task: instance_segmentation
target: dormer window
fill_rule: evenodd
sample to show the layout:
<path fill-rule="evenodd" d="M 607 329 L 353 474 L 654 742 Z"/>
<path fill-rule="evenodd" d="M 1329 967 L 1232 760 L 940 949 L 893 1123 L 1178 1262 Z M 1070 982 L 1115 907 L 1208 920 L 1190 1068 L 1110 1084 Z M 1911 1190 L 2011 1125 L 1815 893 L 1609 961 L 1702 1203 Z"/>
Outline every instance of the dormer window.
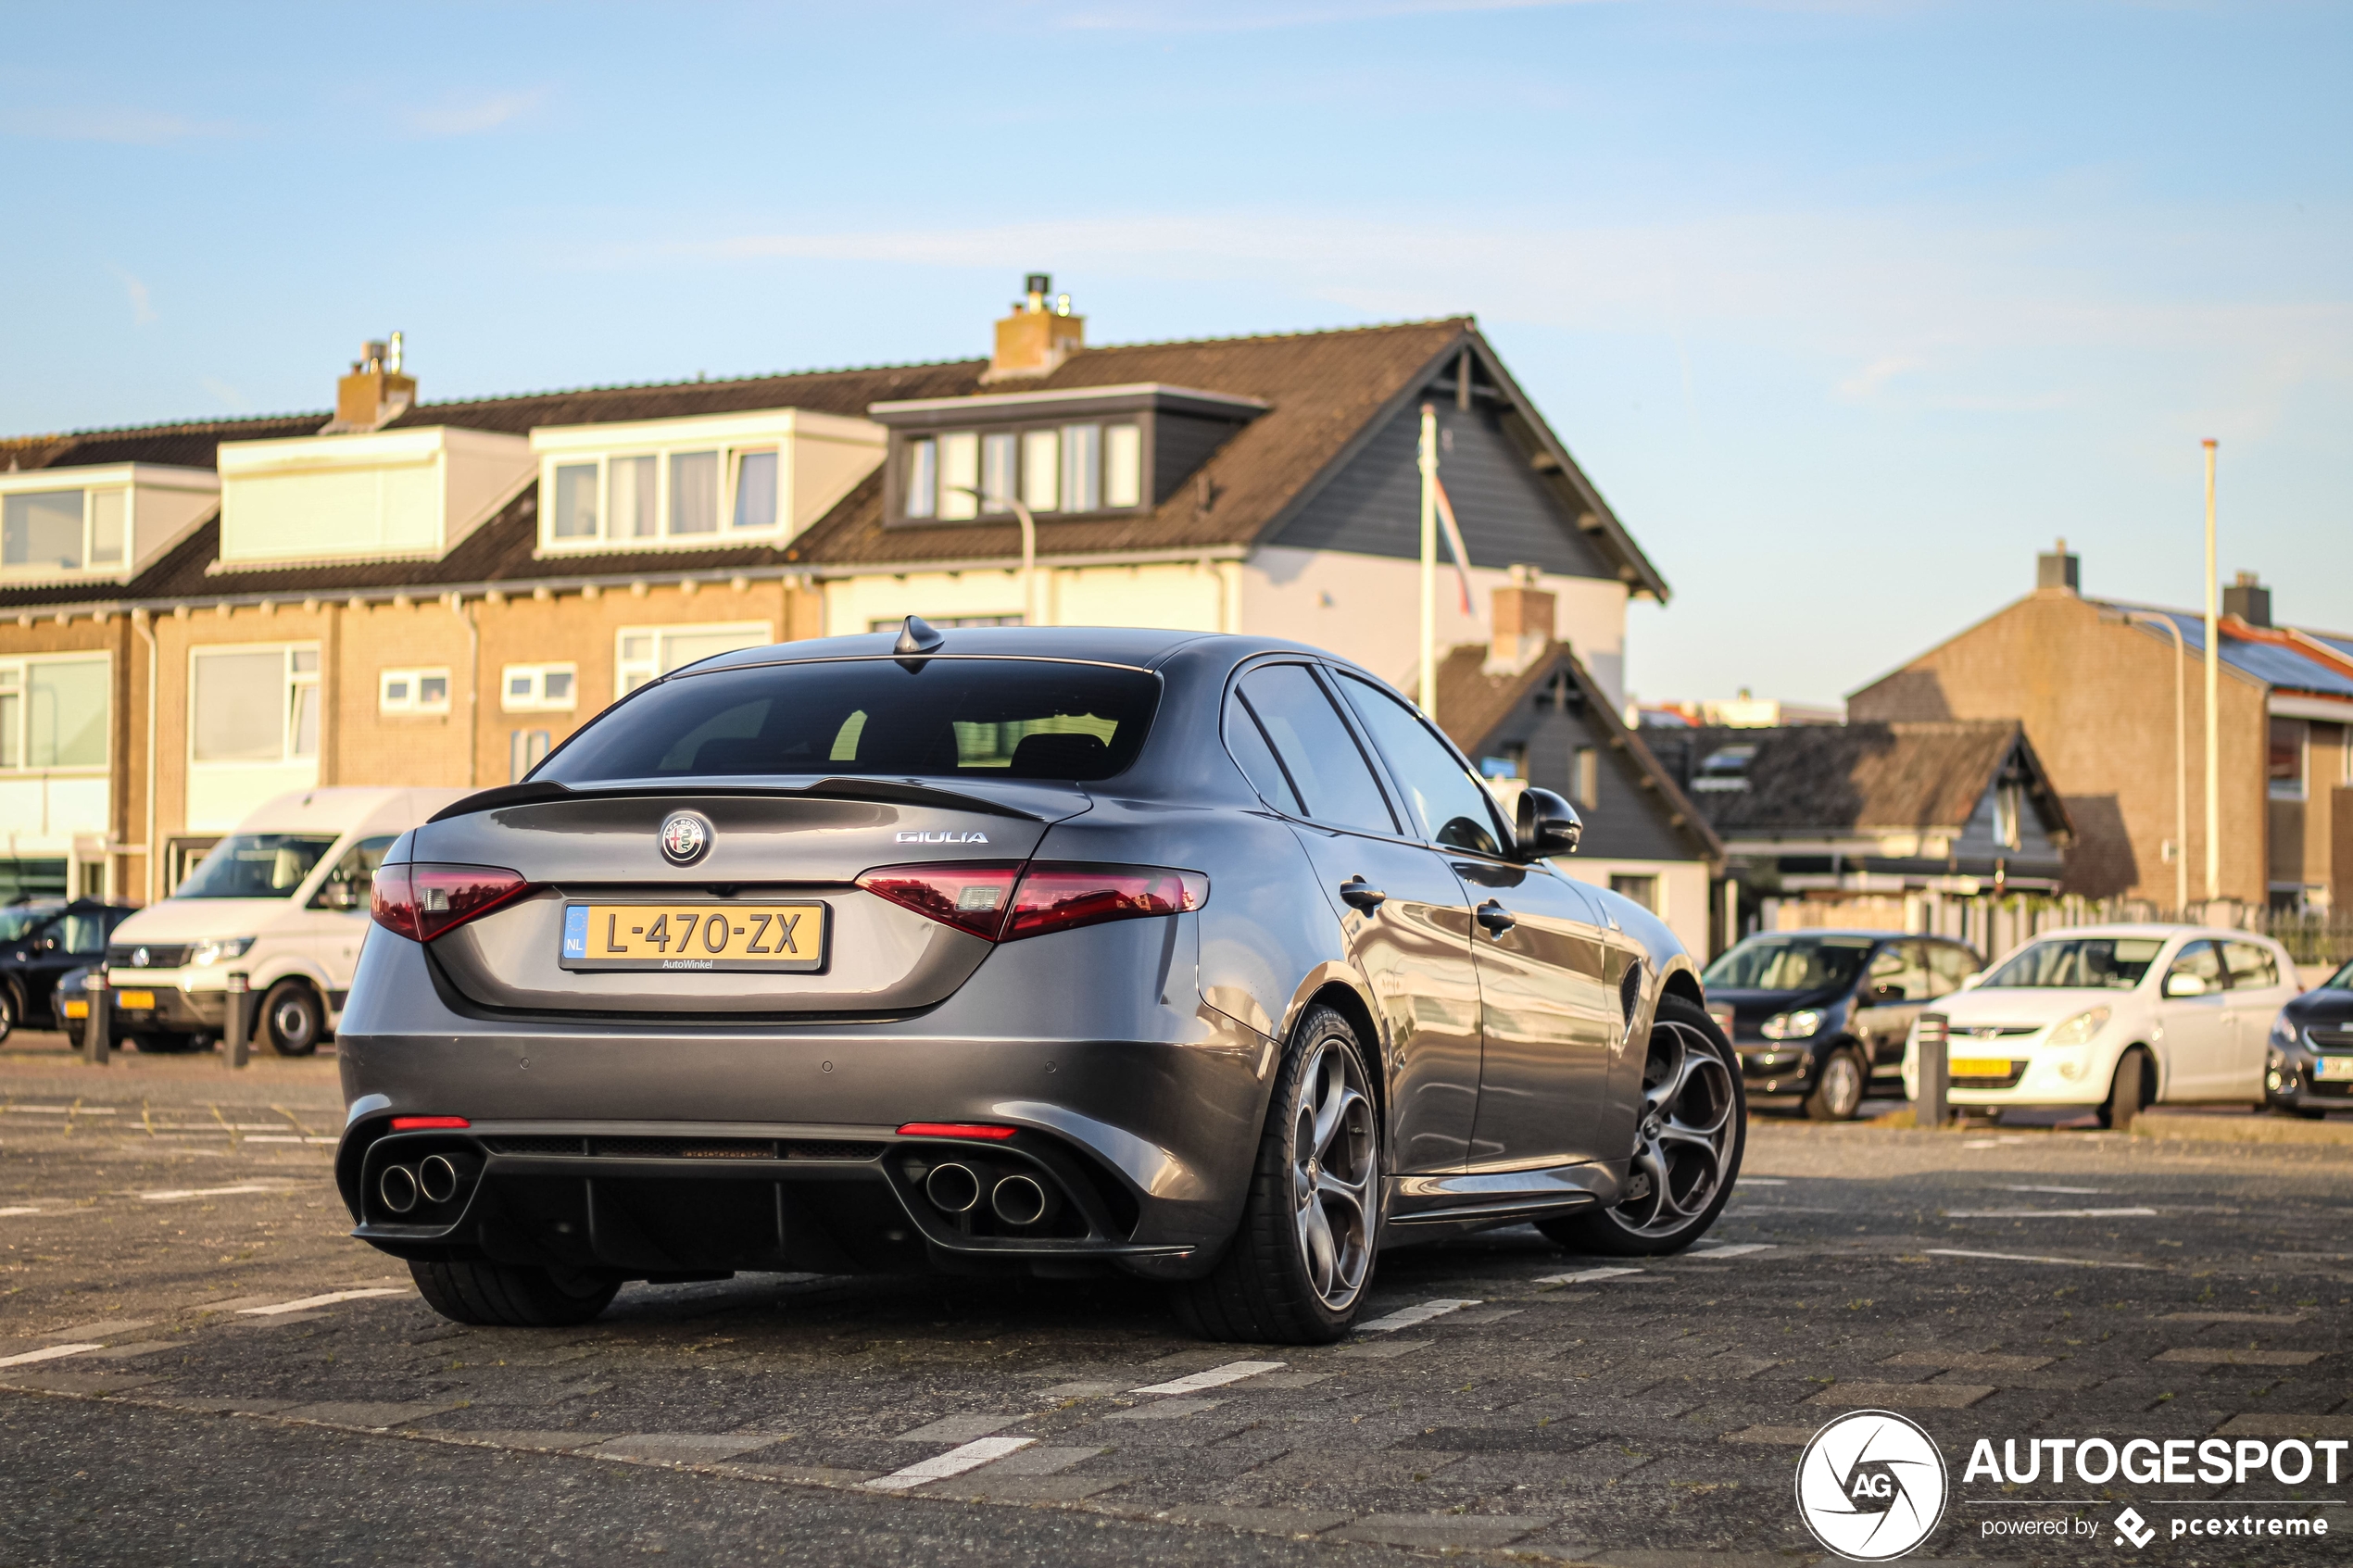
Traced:
<path fill-rule="evenodd" d="M 540 429 L 531 438 L 543 461 L 541 548 L 547 552 L 782 543 L 821 516 L 872 470 L 882 456 L 883 432 L 864 422 L 788 409 L 697 419 Z"/>
<path fill-rule="evenodd" d="M 84 575 L 121 578 L 145 562 L 179 537 L 213 505 L 219 480 L 209 471 L 166 469 L 151 465 L 122 465 L 114 467 L 0 473 L 0 580 L 35 580 Z"/>
<path fill-rule="evenodd" d="M 1693 790 L 1700 792 L 1742 792 L 1751 788 L 1746 771 L 1759 749 L 1755 745 L 1735 745 L 1718 747 L 1703 759 L 1692 781 Z"/>
<path fill-rule="evenodd" d="M 1016 499 L 1035 515 L 1074 517 L 1139 509 L 1164 499 L 1235 432 L 1267 408 L 1256 399 L 1144 383 L 1043 393 L 1000 394 L 876 404 L 868 412 L 892 430 L 892 454 L 884 489 L 887 525 L 1001 519 L 1013 515 Z"/>

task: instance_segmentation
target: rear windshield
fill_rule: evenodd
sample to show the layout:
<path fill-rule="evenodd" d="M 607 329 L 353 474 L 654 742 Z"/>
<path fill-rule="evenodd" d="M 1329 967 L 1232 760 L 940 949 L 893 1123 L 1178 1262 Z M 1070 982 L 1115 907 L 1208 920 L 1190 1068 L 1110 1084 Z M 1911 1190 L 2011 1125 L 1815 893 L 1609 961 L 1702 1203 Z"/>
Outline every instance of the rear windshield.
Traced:
<path fill-rule="evenodd" d="M 985 776 L 1086 781 L 1115 776 L 1132 761 L 1151 723 L 1161 686 L 1156 675 L 1132 670 L 1041 660 L 934 659 L 909 663 L 885 659 L 724 669 L 678 676 L 596 719 L 531 774 L 533 778 L 571 784 L 664 776 L 810 774 L 915 776 Z"/>
<path fill-rule="evenodd" d="M 1853 983 L 1875 946 L 1873 939 L 1810 936 L 1766 936 L 1747 939 L 1718 958 L 1705 972 L 1702 982 L 1709 988 L 1797 992 L 1845 987 Z"/>
<path fill-rule="evenodd" d="M 240 834 L 230 836 L 215 847 L 188 878 L 170 895 L 177 898 L 258 898 L 289 897 L 336 841 L 334 836 Z"/>
<path fill-rule="evenodd" d="M 2133 989 L 2143 979 L 2163 946 L 2163 939 L 2138 937 L 2044 939 L 2020 950 L 1982 983 L 1984 988 L 2096 988 Z"/>

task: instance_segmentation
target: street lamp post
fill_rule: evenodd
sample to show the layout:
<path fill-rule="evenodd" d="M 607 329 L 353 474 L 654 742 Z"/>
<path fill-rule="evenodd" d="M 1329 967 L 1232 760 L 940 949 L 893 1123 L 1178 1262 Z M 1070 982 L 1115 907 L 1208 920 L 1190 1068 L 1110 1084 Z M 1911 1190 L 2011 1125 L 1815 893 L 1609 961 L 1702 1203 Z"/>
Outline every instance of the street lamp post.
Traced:
<path fill-rule="evenodd" d="M 1016 496 L 987 495 L 971 486 L 946 486 L 948 493 L 972 496 L 977 508 L 993 505 L 1010 508 L 1016 516 L 1021 529 L 1022 546 L 1021 583 L 1024 600 L 1024 623 L 1033 625 L 1040 622 L 1036 610 L 1034 585 L 1036 525 L 1032 510 Z"/>
<path fill-rule="evenodd" d="M 2186 836 L 2186 751 L 2185 682 L 2186 645 L 2179 623 L 2171 617 L 2136 609 L 2121 608 L 2116 612 L 2119 618 L 2129 622 L 2158 627 L 2170 634 L 2176 648 L 2175 672 L 2176 832 L 2173 842 L 2176 891 L 2175 914 L 2183 915 L 2188 903 L 2188 868 Z"/>

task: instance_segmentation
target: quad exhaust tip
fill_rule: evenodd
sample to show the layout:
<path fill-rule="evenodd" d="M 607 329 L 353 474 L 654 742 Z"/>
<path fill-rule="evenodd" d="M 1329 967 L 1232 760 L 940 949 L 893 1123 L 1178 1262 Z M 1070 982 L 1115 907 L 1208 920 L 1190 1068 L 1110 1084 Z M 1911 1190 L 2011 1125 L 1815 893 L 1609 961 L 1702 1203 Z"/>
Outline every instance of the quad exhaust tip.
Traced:
<path fill-rule="evenodd" d="M 1013 1174 L 1000 1179 L 991 1192 L 991 1208 L 997 1218 L 1010 1225 L 1026 1227 L 1045 1219 L 1050 1210 L 1051 1199 L 1047 1189 L 1035 1178 L 1023 1174 Z"/>
<path fill-rule="evenodd" d="M 394 1165 L 385 1169 L 379 1180 L 379 1196 L 385 1208 L 396 1214 L 406 1214 L 416 1207 L 421 1193 L 416 1173 L 405 1166 Z"/>
<path fill-rule="evenodd" d="M 416 1188 L 427 1201 L 436 1204 L 447 1203 L 459 1194 L 462 1180 L 461 1173 L 455 1162 L 446 1155 L 434 1154 L 422 1160 L 418 1166 L 415 1182 Z"/>
<path fill-rule="evenodd" d="M 977 1206 L 981 1196 L 980 1179 L 969 1166 L 949 1161 L 934 1167 L 925 1179 L 925 1191 L 930 1201 L 942 1211 L 952 1214 L 965 1213 Z"/>

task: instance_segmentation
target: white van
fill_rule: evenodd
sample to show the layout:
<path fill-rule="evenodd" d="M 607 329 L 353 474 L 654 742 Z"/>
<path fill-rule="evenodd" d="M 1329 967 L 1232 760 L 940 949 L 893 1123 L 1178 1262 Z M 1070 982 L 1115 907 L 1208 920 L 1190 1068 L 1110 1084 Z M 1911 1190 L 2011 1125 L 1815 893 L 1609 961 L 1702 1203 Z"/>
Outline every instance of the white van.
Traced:
<path fill-rule="evenodd" d="M 253 812 L 211 851 L 171 895 L 120 923 L 107 944 L 107 965 L 120 1032 L 145 1052 L 207 1048 L 224 1032 L 227 976 L 243 972 L 259 1007 L 247 1014 L 254 1040 L 287 1056 L 311 1055 L 338 1022 L 369 924 L 372 873 L 397 837 L 471 791 L 449 789 L 322 787 L 279 796 Z"/>

